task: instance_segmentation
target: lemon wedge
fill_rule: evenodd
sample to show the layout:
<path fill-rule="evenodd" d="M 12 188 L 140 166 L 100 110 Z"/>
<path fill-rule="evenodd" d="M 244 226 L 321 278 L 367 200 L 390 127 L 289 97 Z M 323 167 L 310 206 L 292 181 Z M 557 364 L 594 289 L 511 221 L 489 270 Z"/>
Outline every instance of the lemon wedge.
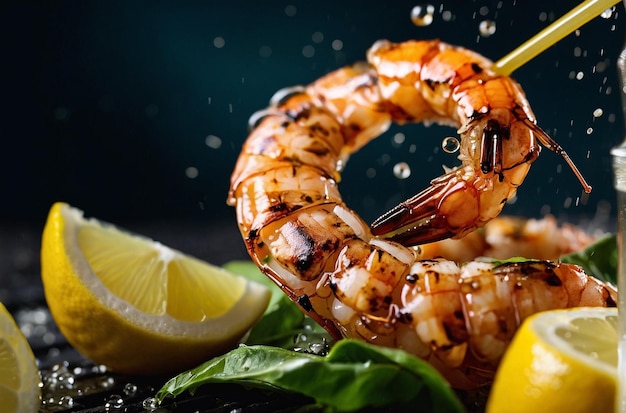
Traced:
<path fill-rule="evenodd" d="M 43 233 L 41 257 L 41 269 L 45 296 L 53 318 L 68 342 L 87 358 L 116 372 L 131 374 L 154 374 L 180 372 L 232 348 L 260 317 L 268 305 L 270 292 L 268 288 L 245 278 L 172 249 L 155 241 L 123 230 L 94 218 L 86 219 L 82 211 L 64 203 L 56 203 L 51 208 Z"/>
<path fill-rule="evenodd" d="M 3 412 L 16 413 L 38 412 L 40 404 L 40 377 L 35 357 L 27 340 L 4 305 L 0 303 L 0 404 Z"/>
<path fill-rule="evenodd" d="M 617 308 L 575 308 L 566 310 L 557 310 L 538 313 L 524 321 L 505 354 L 496 375 L 487 404 L 487 413 L 512 412 L 531 412 L 536 413 L 551 412 L 585 413 L 614 412 L 617 377 L 618 317 Z"/>

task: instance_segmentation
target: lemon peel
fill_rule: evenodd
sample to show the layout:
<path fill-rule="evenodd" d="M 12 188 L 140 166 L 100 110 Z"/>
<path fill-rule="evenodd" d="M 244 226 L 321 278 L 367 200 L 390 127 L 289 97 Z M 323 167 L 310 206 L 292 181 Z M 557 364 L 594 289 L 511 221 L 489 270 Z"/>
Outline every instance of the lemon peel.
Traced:
<path fill-rule="evenodd" d="M 0 405 L 5 413 L 19 413 L 38 412 L 40 404 L 40 377 L 35 357 L 27 340 L 4 305 L 0 302 Z"/>
<path fill-rule="evenodd" d="M 87 358 L 114 371 L 131 374 L 156 374 L 182 371 L 232 348 L 262 315 L 269 301 L 270 293 L 266 287 L 223 269 L 184 254 L 148 238 L 123 230 L 94 218 L 85 218 L 82 211 L 65 203 L 55 203 L 51 209 L 43 232 L 41 258 L 42 278 L 45 296 L 53 318 L 68 342 Z"/>
<path fill-rule="evenodd" d="M 561 411 L 571 413 L 610 412 L 614 411 L 617 378 L 618 316 L 616 308 L 583 308 L 548 311 L 533 315 L 524 321 L 505 354 L 498 369 L 487 404 L 487 413 L 508 412 L 530 412 L 537 413 Z"/>

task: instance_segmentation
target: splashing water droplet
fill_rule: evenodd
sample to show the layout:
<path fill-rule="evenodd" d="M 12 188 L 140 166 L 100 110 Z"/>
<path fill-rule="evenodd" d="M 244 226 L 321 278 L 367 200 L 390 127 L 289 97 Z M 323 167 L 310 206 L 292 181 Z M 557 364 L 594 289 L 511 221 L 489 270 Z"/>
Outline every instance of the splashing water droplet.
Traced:
<path fill-rule="evenodd" d="M 205 144 L 209 147 L 213 149 L 217 149 L 221 147 L 222 141 L 218 136 L 212 135 L 207 135 L 205 139 Z"/>
<path fill-rule="evenodd" d="M 302 49 L 302 55 L 306 58 L 312 58 L 315 54 L 315 50 L 314 46 L 310 45 L 305 45 Z"/>
<path fill-rule="evenodd" d="M 219 36 L 213 39 L 213 46 L 219 49 L 224 47 L 225 45 L 225 40 L 223 37 Z"/>
<path fill-rule="evenodd" d="M 107 411 L 115 411 L 120 410 L 123 406 L 124 405 L 124 401 L 122 397 L 118 395 L 114 394 L 109 397 L 104 406 L 106 412 Z"/>
<path fill-rule="evenodd" d="M 446 153 L 451 154 L 457 152 L 460 148 L 460 142 L 457 137 L 448 136 L 450 137 L 445 137 L 442 141 L 442 148 Z"/>
<path fill-rule="evenodd" d="M 311 38 L 314 43 L 319 43 L 323 42 L 324 38 L 324 34 L 321 32 L 317 31 L 312 34 Z"/>
<path fill-rule="evenodd" d="M 496 30 L 496 25 L 495 21 L 489 20 L 484 20 L 480 22 L 479 27 L 479 32 L 482 37 L 489 37 L 494 34 L 495 34 Z"/>
<path fill-rule="evenodd" d="M 297 11 L 297 9 L 295 5 L 290 5 L 292 4 L 288 5 L 287 5 L 284 10 L 285 14 L 289 17 L 292 17 L 296 15 Z"/>
<path fill-rule="evenodd" d="M 403 133 L 399 132 L 394 135 L 392 139 L 392 145 L 395 147 L 400 147 L 405 141 L 405 136 Z"/>
<path fill-rule="evenodd" d="M 155 411 L 158 407 L 158 403 L 155 397 L 149 397 L 145 399 L 144 399 L 142 403 L 142 407 L 146 410 L 151 411 Z"/>
<path fill-rule="evenodd" d="M 607 19 L 611 18 L 615 9 L 615 7 L 610 7 L 612 8 L 608 8 L 602 12 L 600 16 L 605 19 Z"/>
<path fill-rule="evenodd" d="M 132 383 L 126 383 L 123 389 L 124 394 L 127 396 L 134 396 L 138 389 L 137 385 L 136 385 Z"/>
<path fill-rule="evenodd" d="M 600 108 L 598 108 L 593 111 L 593 116 L 596 118 L 598 118 L 602 116 L 603 114 L 603 110 Z"/>
<path fill-rule="evenodd" d="M 409 165 L 405 162 L 400 162 L 393 166 L 393 173 L 396 178 L 400 179 L 404 179 L 408 178 L 411 174 L 411 170 Z"/>
<path fill-rule="evenodd" d="M 199 170 L 195 167 L 191 166 L 185 169 L 185 173 L 186 177 L 192 179 L 197 178 L 199 174 Z"/>
<path fill-rule="evenodd" d="M 417 26 L 428 26 L 433 22 L 435 9 L 433 5 L 428 4 L 414 6 L 411 12 L 411 21 Z"/>
<path fill-rule="evenodd" d="M 339 51 L 343 49 L 343 41 L 339 40 L 340 39 L 336 39 L 332 41 L 331 46 L 334 51 Z"/>

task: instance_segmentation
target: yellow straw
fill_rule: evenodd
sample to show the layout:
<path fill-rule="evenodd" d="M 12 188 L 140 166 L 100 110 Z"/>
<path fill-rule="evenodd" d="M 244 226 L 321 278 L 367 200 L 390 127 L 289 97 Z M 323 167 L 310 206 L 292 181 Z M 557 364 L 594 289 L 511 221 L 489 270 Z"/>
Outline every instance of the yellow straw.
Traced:
<path fill-rule="evenodd" d="M 585 0 L 583 2 L 507 55 L 502 58 L 495 63 L 493 69 L 498 73 L 502 75 L 508 76 L 514 71 L 563 38 L 600 14 L 607 9 L 621 2 L 623 0 Z"/>

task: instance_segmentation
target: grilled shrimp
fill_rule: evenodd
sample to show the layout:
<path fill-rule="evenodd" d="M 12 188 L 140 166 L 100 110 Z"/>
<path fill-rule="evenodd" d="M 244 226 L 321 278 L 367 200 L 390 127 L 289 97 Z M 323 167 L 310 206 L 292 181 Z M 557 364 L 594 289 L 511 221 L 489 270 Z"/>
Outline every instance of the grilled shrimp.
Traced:
<path fill-rule="evenodd" d="M 304 87 L 293 87 L 278 97 L 262 114 L 244 145 L 232 175 L 228 203 L 235 206 L 239 227 L 251 258 L 289 297 L 336 338 L 356 337 L 385 346 L 401 348 L 425 358 L 442 371 L 455 387 L 473 388 L 489 380 L 516 327 L 527 315 L 544 309 L 583 305 L 615 305 L 615 290 L 584 274 L 578 267 L 541 261 L 499 265 L 476 261 L 461 265 L 442 259 L 420 261 L 417 244 L 469 233 L 499 214 L 506 200 L 513 195 L 541 150 L 538 141 L 568 159 L 563 150 L 538 127 L 520 87 L 512 79 L 493 74 L 490 61 L 470 51 L 435 41 L 412 41 L 396 44 L 381 40 L 368 51 L 368 62 L 341 68 Z M 372 229 L 354 212 L 345 205 L 338 190 L 341 170 L 351 154 L 386 130 L 391 122 L 432 121 L 458 126 L 461 137 L 460 166 L 432 181 L 432 186 L 375 222 Z"/>
<path fill-rule="evenodd" d="M 464 262 L 473 260 L 479 257 L 488 257 L 500 260 L 505 260 L 514 257 L 524 257 L 534 259 L 555 261 L 564 255 L 581 250 L 593 243 L 597 238 L 571 224 L 565 223 L 559 225 L 555 217 L 550 214 L 540 219 L 529 219 L 511 216 L 499 216 L 488 222 L 484 227 L 474 231 L 459 239 L 446 239 L 432 243 L 420 245 L 420 259 L 427 259 L 441 257 L 458 262 Z"/>

